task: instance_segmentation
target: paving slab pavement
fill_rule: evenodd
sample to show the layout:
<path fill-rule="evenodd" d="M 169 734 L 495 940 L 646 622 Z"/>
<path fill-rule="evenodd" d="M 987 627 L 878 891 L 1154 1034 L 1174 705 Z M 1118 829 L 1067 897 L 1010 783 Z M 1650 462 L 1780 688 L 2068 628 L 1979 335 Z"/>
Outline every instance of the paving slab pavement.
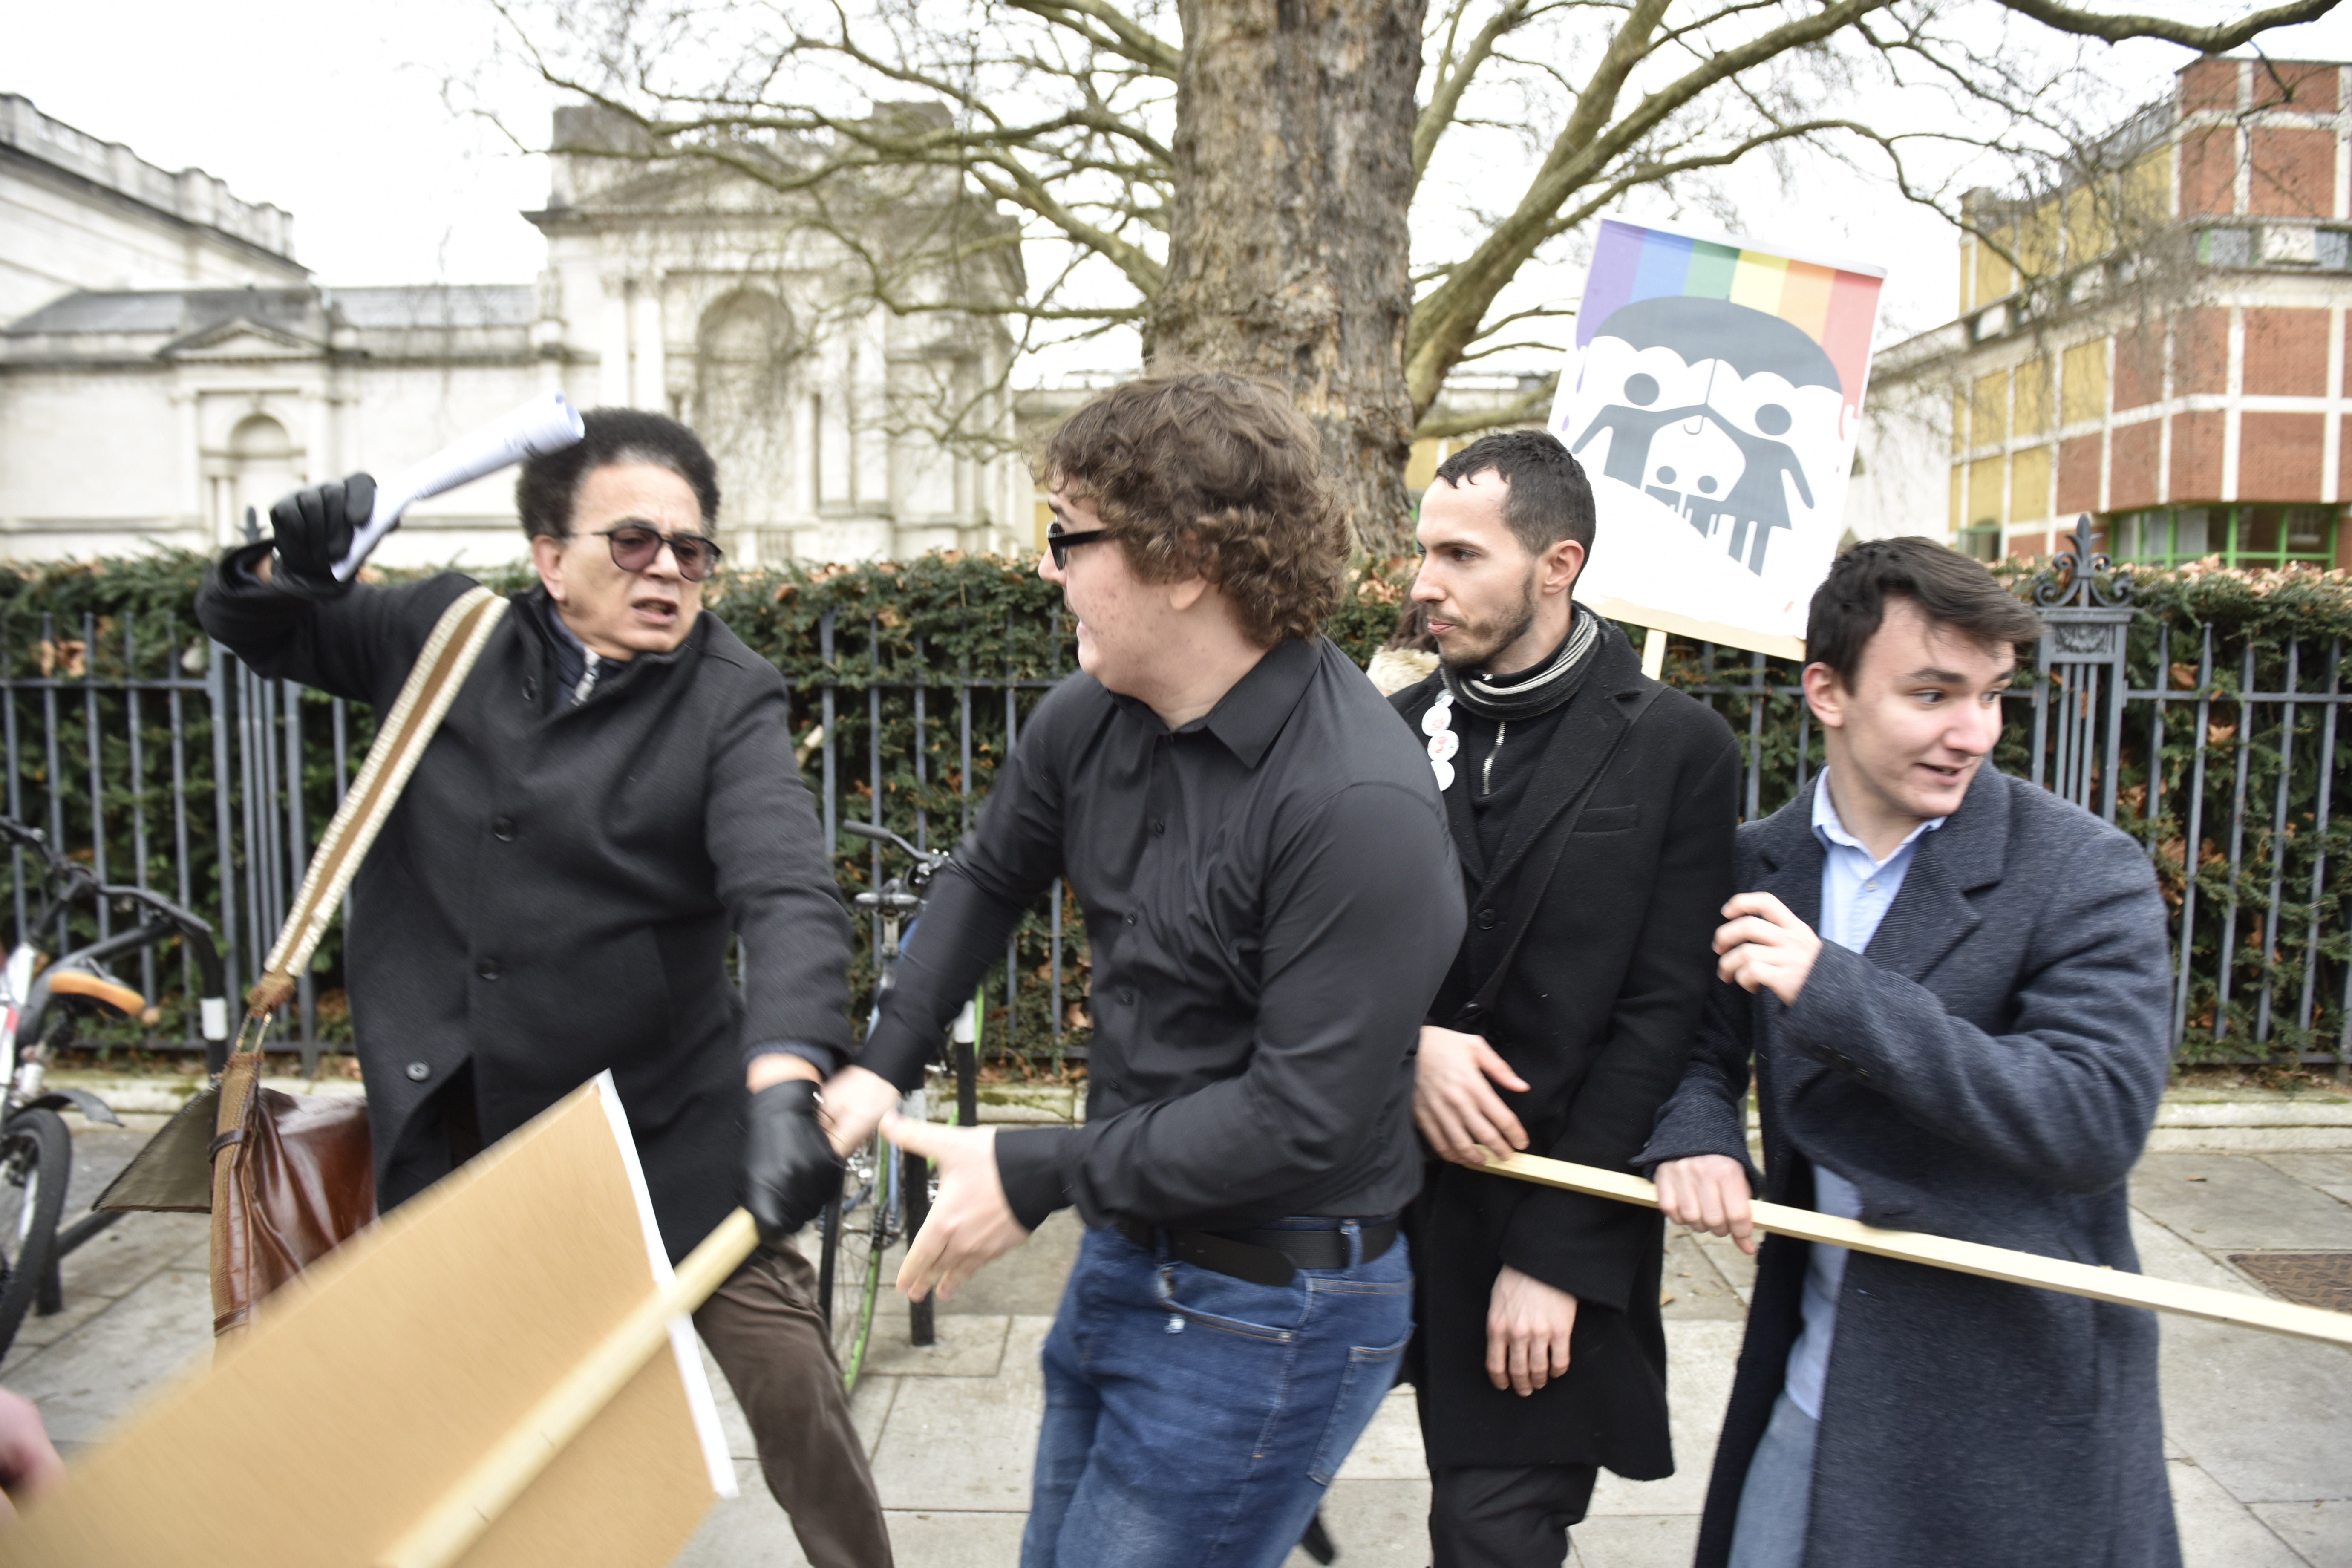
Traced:
<path fill-rule="evenodd" d="M 887 1300 L 853 1410 L 884 1498 L 901 1568 L 1002 1568 L 1016 1562 L 1042 1391 L 1036 1360 L 1080 1233 L 1066 1213 L 941 1308 L 939 1345 L 919 1351 L 908 1342 L 903 1305 Z M 2352 1352 L 2178 1318 L 2162 1320 L 2167 1452 L 2188 1568 L 2352 1568 Z M 209 1362 L 210 1338 L 203 1215 L 130 1215 L 66 1262 L 64 1312 L 29 1321 L 0 1365 L 0 1384 L 37 1400 L 69 1458 L 151 1394 Z M 1603 1477 L 1570 1559 L 1580 1568 L 1680 1568 L 1687 1563 L 1753 1276 L 1752 1262 L 1724 1240 L 1673 1236 L 1663 1273 L 1678 1475 L 1646 1484 Z M 2352 1251 L 2352 1152 L 2325 1151 L 2247 1153 L 2168 1151 L 2148 1154 L 2134 1176 L 2135 1230 L 2147 1273 L 2259 1295 L 2231 1255 L 2263 1251 Z M 1348 1568 L 1423 1568 L 1428 1490 L 1409 1390 L 1387 1398 L 1328 1494 L 1325 1516 Z M 678 1561 L 683 1568 L 805 1568 L 783 1516 L 764 1490 L 740 1411 L 711 1369 L 742 1495 L 718 1506 Z M 148 1133 L 79 1128 L 71 1214 L 79 1212 Z"/>

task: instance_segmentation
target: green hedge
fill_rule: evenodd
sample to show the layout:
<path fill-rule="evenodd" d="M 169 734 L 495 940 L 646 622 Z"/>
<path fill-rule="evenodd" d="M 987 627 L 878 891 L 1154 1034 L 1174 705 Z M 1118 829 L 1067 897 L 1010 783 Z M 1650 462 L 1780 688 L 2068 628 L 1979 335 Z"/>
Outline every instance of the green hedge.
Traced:
<path fill-rule="evenodd" d="M 2257 710 L 2250 731 L 2235 701 L 2249 648 L 2258 690 L 2277 691 L 2290 647 L 2303 649 L 2302 689 L 2316 689 L 2330 640 L 2352 636 L 2352 580 L 2340 573 L 2250 574 L 2200 564 L 2137 577 L 2129 684 L 2210 699 L 2206 817 L 2200 826 L 2187 1030 L 2189 1056 L 2249 1055 L 2265 976 L 2291 1015 L 2310 966 L 2324 1005 L 2310 1032 L 2273 1016 L 2271 1050 L 2334 1050 L 2342 1024 L 2346 900 L 2352 898 L 2352 792 L 2345 789 L 2352 722 L 2341 724 L 2332 756 L 2319 757 L 2323 711 L 2307 705 L 2297 715 L 2284 828 L 2273 825 L 2282 751 L 2274 707 Z M 796 735 L 814 728 L 824 680 L 835 683 L 837 811 L 858 820 L 879 818 L 912 837 L 919 813 L 932 842 L 953 837 L 1005 752 L 1003 681 L 1014 683 L 1015 723 L 1075 658 L 1058 594 L 1028 562 L 946 553 L 908 562 L 728 572 L 714 583 L 709 607 L 794 684 Z M 12 675 L 151 675 L 190 648 L 192 600 L 205 558 L 163 552 L 142 558 L 0 569 L 0 666 Z M 1821 757 L 1819 728 L 1803 723 L 1793 664 L 1763 659 L 1759 698 L 1751 655 L 1673 642 L 1667 679 L 1706 698 L 1751 747 L 1756 809 L 1775 809 Z M 1064 984 L 1050 995 L 1047 916 L 1033 912 L 1020 933 L 1021 1005 L 1006 1013 L 1001 974 L 991 980 L 988 1044 L 1045 1057 L 1085 1040 L 1083 917 L 1066 900 Z M 150 816 L 149 880 L 168 889 L 178 881 L 168 824 L 155 831 L 169 780 L 170 719 L 162 700 L 142 700 L 146 789 L 130 790 L 127 707 L 119 690 L 97 701 L 110 872 L 127 877 L 132 805 Z M 2147 816 L 2149 765 L 2144 714 L 2127 720 L 2117 823 L 2149 846 L 2176 918 L 2188 889 L 2185 798 L 2195 755 L 2192 707 L 2172 707 L 2159 763 L 2160 812 Z M 53 784 L 75 844 L 89 842 L 88 694 L 69 684 L 58 702 L 58 777 L 52 782 L 37 737 L 47 720 L 37 693 L 17 694 L 21 788 L 32 820 L 45 821 Z M 1412 557 L 1359 561 L 1328 632 L 1360 663 L 1386 638 L 1412 579 Z M 201 698 L 182 705 L 192 813 L 191 871 L 199 908 L 212 911 L 215 881 L 209 714 Z M 312 837 L 331 811 L 334 784 L 322 697 L 305 696 L 304 806 Z M 869 886 L 877 858 L 863 840 L 845 840 L 835 868 L 845 891 Z M 2007 771 L 2026 771 L 2031 710 L 2019 700 L 1996 762 Z M 2226 849 L 2240 754 L 2249 771 L 2240 869 L 2233 879 Z M 320 1027 L 331 1037 L 341 951 L 332 934 L 319 956 L 318 984 L 331 997 Z M 954 682 L 977 681 L 968 778 Z M 2273 864 L 2284 866 L 2276 942 L 2262 944 Z M 2231 1005 L 2218 1005 L 2227 912 L 2234 895 L 2238 917 L 2230 939 Z M 861 934 L 855 974 L 861 1016 L 872 984 L 871 962 Z M 2198 644 L 2210 627 L 2217 651 L 2210 681 L 2198 687 Z M 353 765 L 371 731 L 370 714 L 352 710 L 348 731 Z M 925 735 L 918 749 L 909 682 L 928 685 Z M 2321 778 L 2334 792 L 2327 833 L 2314 832 Z M 2319 898 L 2311 899 L 2308 871 L 2318 849 L 2328 858 Z M 835 631 L 831 664 L 822 657 L 820 626 L 830 612 Z M 527 580 L 519 566 L 486 578 L 502 589 Z M 2322 939 L 2307 952 L 2304 933 L 2318 908 Z"/>

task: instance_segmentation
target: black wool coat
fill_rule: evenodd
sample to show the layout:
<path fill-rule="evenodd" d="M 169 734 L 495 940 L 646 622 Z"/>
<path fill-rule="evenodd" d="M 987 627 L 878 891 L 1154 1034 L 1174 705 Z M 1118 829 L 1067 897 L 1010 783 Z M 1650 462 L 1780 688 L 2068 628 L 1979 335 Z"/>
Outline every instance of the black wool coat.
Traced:
<path fill-rule="evenodd" d="M 604 1069 L 614 1072 L 667 1250 L 681 1258 L 740 1200 L 745 1047 L 790 1039 L 846 1049 L 847 920 L 831 883 L 817 819 L 791 750 L 782 676 L 708 612 L 671 654 L 637 656 L 572 708 L 560 701 L 541 589 L 519 597 L 493 634 L 356 877 L 345 947 L 347 982 L 370 1115 L 380 1205 L 389 1209 L 447 1170 L 450 1102 L 442 1093 L 468 1067 L 481 1142 L 505 1135 Z M 473 584 L 457 574 L 312 604 L 250 581 L 241 565 L 209 576 L 197 603 L 203 626 L 257 669 L 388 710 L 440 613 Z M 730 945 L 741 939 L 740 987 L 727 973 Z"/>
<path fill-rule="evenodd" d="M 1727 724 L 1701 702 L 1664 689 L 1612 756 L 1632 701 L 1652 688 L 1624 636 L 1605 621 L 1591 669 L 1559 724 L 1492 866 L 1482 856 L 1466 799 L 1471 770 L 1463 765 L 1445 797 L 1471 914 L 1464 945 L 1430 1013 L 1431 1022 L 1482 1034 L 1531 1087 L 1504 1094 L 1538 1154 L 1625 1172 L 1681 1075 L 1714 971 L 1711 937 L 1731 888 L 1739 756 Z M 1654 1210 L 1529 1184 L 1433 1160 L 1410 1220 L 1418 1290 L 1416 1339 L 1408 1365 L 1419 1390 L 1425 1445 L 1433 1467 L 1599 1464 L 1634 1479 L 1672 1474 L 1660 1294 L 1663 1226 Z M 1505 1263 L 1580 1299 L 1568 1374 L 1528 1396 L 1492 1388 L 1485 1371 L 1486 1321 L 1493 1284 Z M 1538 825 L 1590 785 L 1592 791 L 1492 1011 L 1470 1026 L 1458 1018 L 1497 962 Z M 1442 684 L 1436 675 L 1391 699 L 1415 732 Z"/>
<path fill-rule="evenodd" d="M 1984 767 L 1943 826 L 1921 837 L 1900 890 L 1864 953 L 1825 942 L 1794 1007 L 1718 983 L 1688 1069 L 1640 1163 L 1710 1152 L 1747 1161 L 1743 1110 L 1753 1059 L 1764 1142 L 1763 1197 L 1810 1208 L 1816 1164 L 1835 1170 L 1861 1190 L 1864 1221 L 2134 1271 L 2126 1183 L 2153 1120 L 2168 1068 L 2168 955 L 2164 909 L 2147 858 L 2125 834 L 2045 791 Z M 2154 1313 L 1854 1252 L 1844 1269 L 1825 1382 L 1805 1563 L 1809 1568 L 1943 1568 L 1954 1564 L 2066 1564 L 2070 1568 L 2173 1568 L 2180 1562 L 2162 1449 Z M 1725 1564 L 1741 1489 L 1798 1337 L 1810 1244 L 1775 1236 L 1761 1243 L 1758 1281 L 1701 1527 L 1697 1568 Z M 1811 826 L 1815 786 L 1739 836 L 1739 887 L 1773 893 L 1808 924 L 1818 925 L 1823 851 Z"/>

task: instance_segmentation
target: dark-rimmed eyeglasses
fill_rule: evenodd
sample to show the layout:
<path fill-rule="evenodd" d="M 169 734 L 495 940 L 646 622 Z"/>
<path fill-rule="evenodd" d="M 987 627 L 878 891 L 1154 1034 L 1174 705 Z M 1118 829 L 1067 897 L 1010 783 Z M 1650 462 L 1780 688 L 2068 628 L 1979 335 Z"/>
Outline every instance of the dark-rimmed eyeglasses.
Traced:
<path fill-rule="evenodd" d="M 646 572 L 654 564 L 663 545 L 669 546 L 681 577 L 689 582 L 703 582 L 716 567 L 723 552 L 719 544 L 700 534 L 664 534 L 646 525 L 625 524 L 600 531 L 607 539 L 614 565 L 630 574 Z"/>
<path fill-rule="evenodd" d="M 1055 525 L 1048 529 L 1046 545 L 1057 570 L 1066 569 L 1069 550 L 1076 546 L 1096 542 L 1109 536 L 1110 530 L 1099 528 L 1087 531 L 1065 531 Z"/>

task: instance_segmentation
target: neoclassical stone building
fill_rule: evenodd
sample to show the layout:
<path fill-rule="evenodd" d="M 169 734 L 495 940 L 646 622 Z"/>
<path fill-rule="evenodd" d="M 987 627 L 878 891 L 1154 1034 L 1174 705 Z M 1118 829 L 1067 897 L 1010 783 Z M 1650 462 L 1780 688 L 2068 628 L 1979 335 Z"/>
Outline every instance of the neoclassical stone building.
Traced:
<path fill-rule="evenodd" d="M 932 549 L 1027 549 L 1034 503 L 1004 384 L 1013 345 L 996 317 L 939 306 L 1012 299 L 1023 289 L 1016 246 L 961 246 L 980 258 L 950 268 L 903 264 L 935 253 L 944 226 L 984 232 L 1005 222 L 934 179 L 875 192 L 855 210 L 816 206 L 752 176 L 820 151 L 762 142 L 740 149 L 744 170 L 642 162 L 624 128 L 586 108 L 558 110 L 551 199 L 529 217 L 547 237 L 548 263 L 534 285 L 341 289 L 318 283 L 292 258 L 288 215 L 237 201 L 201 171 L 170 174 L 40 114 L 26 99 L 0 96 L 0 560 L 130 552 L 151 543 L 208 549 L 238 536 L 246 515 L 296 484 L 362 468 L 384 474 L 540 393 L 562 389 L 580 405 L 626 405 L 669 412 L 700 429 L 722 464 L 722 536 L 739 563 L 901 557 Z M 378 554 L 386 563 L 492 563 L 522 553 L 507 477 L 495 477 L 420 505 Z"/>

